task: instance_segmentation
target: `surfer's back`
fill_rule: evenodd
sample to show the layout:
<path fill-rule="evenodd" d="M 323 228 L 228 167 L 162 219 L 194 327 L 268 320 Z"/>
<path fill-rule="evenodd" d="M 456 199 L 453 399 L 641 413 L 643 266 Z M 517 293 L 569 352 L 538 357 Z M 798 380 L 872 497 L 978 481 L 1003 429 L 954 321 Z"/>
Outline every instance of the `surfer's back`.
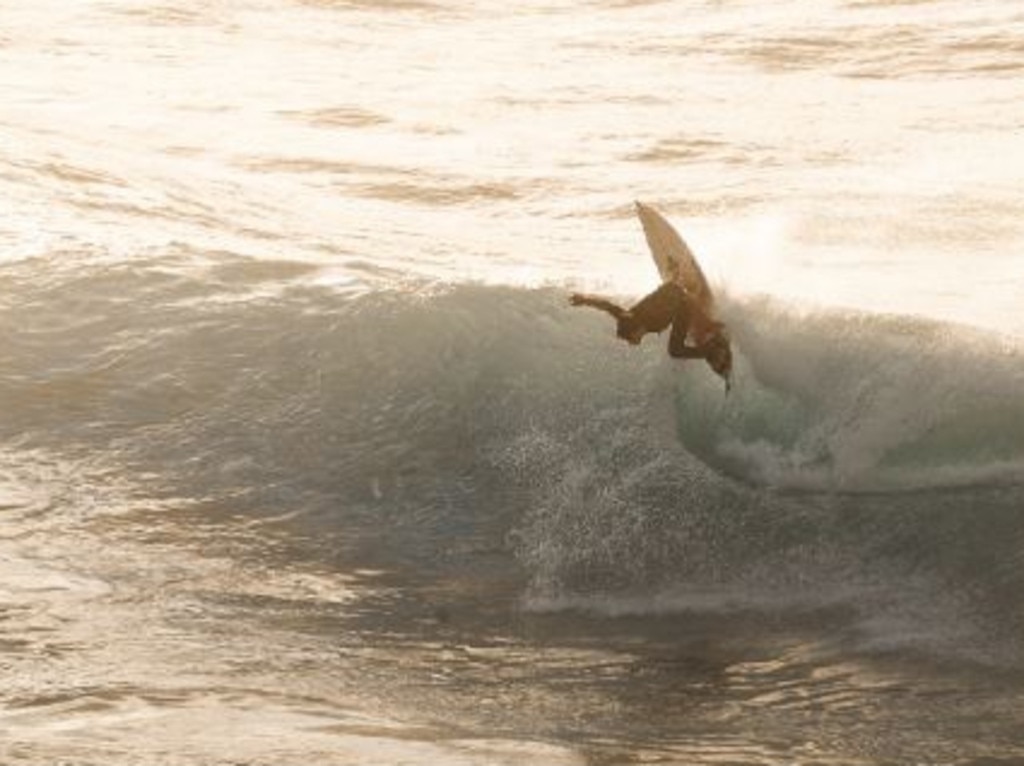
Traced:
<path fill-rule="evenodd" d="M 649 332 L 661 332 L 684 315 L 687 322 L 690 310 L 690 301 L 684 289 L 676 283 L 666 282 L 656 290 L 645 297 L 630 309 L 629 313 Z"/>

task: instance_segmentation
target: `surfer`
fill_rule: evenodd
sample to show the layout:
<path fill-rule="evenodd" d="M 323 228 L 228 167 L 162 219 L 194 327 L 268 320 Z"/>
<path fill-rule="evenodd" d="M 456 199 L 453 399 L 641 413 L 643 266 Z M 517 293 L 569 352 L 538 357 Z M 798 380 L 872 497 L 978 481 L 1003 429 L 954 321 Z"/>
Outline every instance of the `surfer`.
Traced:
<path fill-rule="evenodd" d="M 668 352 L 673 358 L 704 359 L 711 369 L 725 381 L 727 392 L 731 387 L 732 353 L 727 331 L 724 324 L 713 319 L 700 309 L 699 302 L 692 300 L 685 288 L 675 281 L 668 281 L 627 310 L 606 298 L 574 292 L 570 297 L 570 305 L 592 307 L 610 314 L 617 322 L 616 335 L 632 345 L 638 345 L 647 333 L 660 333 L 671 325 Z M 687 343 L 688 336 L 696 340 L 692 345 Z"/>

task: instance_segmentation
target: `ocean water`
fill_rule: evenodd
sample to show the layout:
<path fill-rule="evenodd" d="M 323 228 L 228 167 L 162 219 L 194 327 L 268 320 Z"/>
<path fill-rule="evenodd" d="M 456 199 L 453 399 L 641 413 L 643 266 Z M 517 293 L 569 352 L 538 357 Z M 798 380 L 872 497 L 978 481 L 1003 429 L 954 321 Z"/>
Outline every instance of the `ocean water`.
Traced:
<path fill-rule="evenodd" d="M 701 0 L 402 0 L 0 1 L 0 762 L 15 764 L 469 764 L 889 765 L 1008 766 L 1024 762 L 1024 401 L 1024 10 L 1010 0 Z M 609 318 L 567 305 L 568 292 L 585 288 L 629 302 L 657 284 L 632 201 L 651 202 L 680 228 L 708 270 L 736 344 L 736 388 L 727 398 L 703 365 L 669 360 L 663 336 L 633 349 L 615 340 Z"/>

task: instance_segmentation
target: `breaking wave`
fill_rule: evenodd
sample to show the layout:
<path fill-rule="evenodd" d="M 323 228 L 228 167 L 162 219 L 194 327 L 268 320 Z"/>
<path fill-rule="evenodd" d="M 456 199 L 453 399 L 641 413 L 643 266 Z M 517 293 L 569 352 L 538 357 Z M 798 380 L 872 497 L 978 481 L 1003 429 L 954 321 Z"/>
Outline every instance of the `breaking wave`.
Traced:
<path fill-rule="evenodd" d="M 724 302 L 739 354 L 735 391 L 728 396 L 701 365 L 674 363 L 652 339 L 637 351 L 615 341 L 606 317 L 568 308 L 561 291 L 475 285 L 376 284 L 354 264 L 344 280 L 314 265 L 251 261 L 222 253 L 178 254 L 105 265 L 65 255 L 4 265 L 0 317 L 9 331 L 0 374 L 0 395 L 7 404 L 0 427 L 9 446 L 106 460 L 154 498 L 181 497 L 223 513 L 271 517 L 327 547 L 375 551 L 392 565 L 422 571 L 450 568 L 486 552 L 511 551 L 529 581 L 527 602 L 540 609 L 602 604 L 612 611 L 765 603 L 856 605 L 877 622 L 926 612 L 984 611 L 1009 632 L 1020 622 L 1021 483 L 1024 479 L 1024 363 L 1018 341 L 922 319 L 794 309 L 765 300 Z"/>

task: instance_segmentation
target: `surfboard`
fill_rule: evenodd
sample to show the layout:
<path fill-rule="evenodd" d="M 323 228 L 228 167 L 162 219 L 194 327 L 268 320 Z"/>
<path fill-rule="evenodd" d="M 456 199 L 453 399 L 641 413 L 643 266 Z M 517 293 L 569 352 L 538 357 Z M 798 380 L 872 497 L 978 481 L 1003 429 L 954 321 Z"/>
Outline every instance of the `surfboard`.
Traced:
<path fill-rule="evenodd" d="M 696 258 L 677 230 L 656 210 L 650 206 L 637 201 L 635 205 L 653 259 L 663 282 L 677 281 L 687 290 L 708 317 L 712 316 L 714 297 L 707 280 Z"/>
<path fill-rule="evenodd" d="M 723 324 L 716 319 L 714 312 L 714 297 L 707 280 L 696 258 L 684 240 L 671 224 L 653 208 L 638 201 L 636 207 L 652 257 L 664 282 L 674 282 L 682 286 L 691 298 L 690 324 L 688 336 L 699 347 L 717 337 L 729 340 Z M 731 386 L 731 351 L 726 368 L 721 370 L 712 367 L 725 381 L 727 394 Z"/>

